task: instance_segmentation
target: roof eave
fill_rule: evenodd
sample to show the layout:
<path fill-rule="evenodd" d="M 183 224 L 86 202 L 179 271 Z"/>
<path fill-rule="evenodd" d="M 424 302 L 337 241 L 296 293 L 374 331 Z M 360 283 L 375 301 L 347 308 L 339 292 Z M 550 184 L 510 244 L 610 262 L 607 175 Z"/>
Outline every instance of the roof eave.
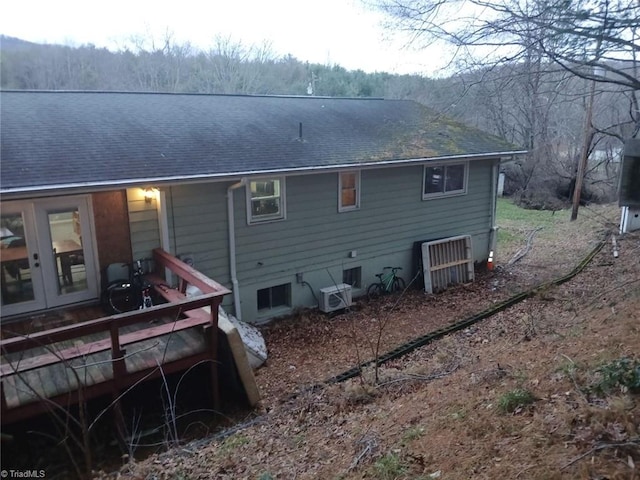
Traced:
<path fill-rule="evenodd" d="M 6 199 L 20 199 L 85 193 L 137 187 L 200 182 L 231 180 L 244 177 L 274 175 L 309 174 L 354 169 L 383 168 L 429 162 L 433 163 L 457 161 L 477 161 L 495 158 L 499 158 L 501 162 L 509 161 L 518 156 L 526 154 L 527 150 L 514 150 L 475 154 L 453 155 L 392 160 L 363 162 L 293 168 L 251 170 L 199 175 L 181 175 L 161 177 L 135 178 L 116 181 L 103 181 L 21 187 L 5 189 L 0 189 L 0 198 Z"/>

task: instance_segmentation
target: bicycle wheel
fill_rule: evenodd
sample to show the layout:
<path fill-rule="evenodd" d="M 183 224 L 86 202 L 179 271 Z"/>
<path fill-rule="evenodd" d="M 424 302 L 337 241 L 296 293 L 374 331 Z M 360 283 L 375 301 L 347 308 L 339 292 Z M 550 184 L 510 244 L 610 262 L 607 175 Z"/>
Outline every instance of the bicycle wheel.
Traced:
<path fill-rule="evenodd" d="M 405 290 L 406 286 L 405 281 L 400 277 L 396 276 L 393 281 L 392 288 L 392 292 L 397 293 L 403 292 Z"/>
<path fill-rule="evenodd" d="M 368 287 L 367 291 L 367 295 L 369 299 L 372 299 L 377 298 L 381 296 L 383 292 L 383 288 L 381 284 L 379 283 L 373 283 Z"/>
<path fill-rule="evenodd" d="M 107 293 L 108 307 L 113 313 L 122 313 L 131 311 L 137 309 L 137 300 L 133 287 L 128 283 L 117 283 L 108 287 Z"/>

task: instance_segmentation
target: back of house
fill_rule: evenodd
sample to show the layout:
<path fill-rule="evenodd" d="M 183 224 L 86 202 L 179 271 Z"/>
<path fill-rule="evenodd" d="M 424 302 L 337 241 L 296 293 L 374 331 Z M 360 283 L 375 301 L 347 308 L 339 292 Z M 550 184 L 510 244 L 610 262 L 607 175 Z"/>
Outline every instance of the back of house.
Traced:
<path fill-rule="evenodd" d="M 301 307 L 339 308 L 332 300 L 331 291 L 349 292 L 351 299 L 363 294 L 385 267 L 399 267 L 406 282 L 423 283 L 423 244 L 431 242 L 448 245 L 437 250 L 438 255 L 461 251 L 467 262 L 485 262 L 495 243 L 495 206 L 500 162 L 523 152 L 499 138 L 450 120 L 413 101 L 383 99 L 97 92 L 52 92 L 6 91 L 1 93 L 1 165 L 2 321 L 17 315 L 98 300 L 109 264 L 150 258 L 153 249 L 161 247 L 232 290 L 224 306 L 242 320 L 259 323 Z"/>

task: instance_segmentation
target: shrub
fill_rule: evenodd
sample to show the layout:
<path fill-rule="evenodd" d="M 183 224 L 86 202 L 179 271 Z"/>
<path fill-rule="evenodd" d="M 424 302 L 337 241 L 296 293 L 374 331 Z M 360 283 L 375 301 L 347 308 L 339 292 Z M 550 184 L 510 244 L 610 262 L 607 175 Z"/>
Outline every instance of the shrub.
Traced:
<path fill-rule="evenodd" d="M 534 403 L 535 399 L 534 395 L 527 389 L 518 388 L 508 392 L 501 396 L 498 403 L 499 410 L 504 413 L 513 413 L 517 409 Z"/>
<path fill-rule="evenodd" d="M 634 360 L 624 357 L 613 361 L 598 368 L 596 371 L 600 378 L 592 387 L 595 392 L 603 394 L 607 394 L 619 389 L 624 392 L 629 391 L 633 393 L 640 393 L 640 360 Z"/>
<path fill-rule="evenodd" d="M 394 480 L 403 475 L 406 471 L 406 467 L 402 462 L 399 456 L 394 453 L 388 453 L 376 461 L 373 466 L 376 474 L 376 478 L 383 480 Z"/>

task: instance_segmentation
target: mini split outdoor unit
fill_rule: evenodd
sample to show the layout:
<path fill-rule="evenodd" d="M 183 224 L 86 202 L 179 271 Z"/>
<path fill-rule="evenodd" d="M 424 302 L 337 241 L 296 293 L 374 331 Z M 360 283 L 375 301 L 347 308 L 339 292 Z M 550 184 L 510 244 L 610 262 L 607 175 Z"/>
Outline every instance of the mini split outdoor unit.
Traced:
<path fill-rule="evenodd" d="M 334 286 L 320 289 L 320 303 L 319 307 L 321 311 L 327 313 L 346 308 L 352 305 L 352 289 L 351 285 L 342 283 Z"/>

